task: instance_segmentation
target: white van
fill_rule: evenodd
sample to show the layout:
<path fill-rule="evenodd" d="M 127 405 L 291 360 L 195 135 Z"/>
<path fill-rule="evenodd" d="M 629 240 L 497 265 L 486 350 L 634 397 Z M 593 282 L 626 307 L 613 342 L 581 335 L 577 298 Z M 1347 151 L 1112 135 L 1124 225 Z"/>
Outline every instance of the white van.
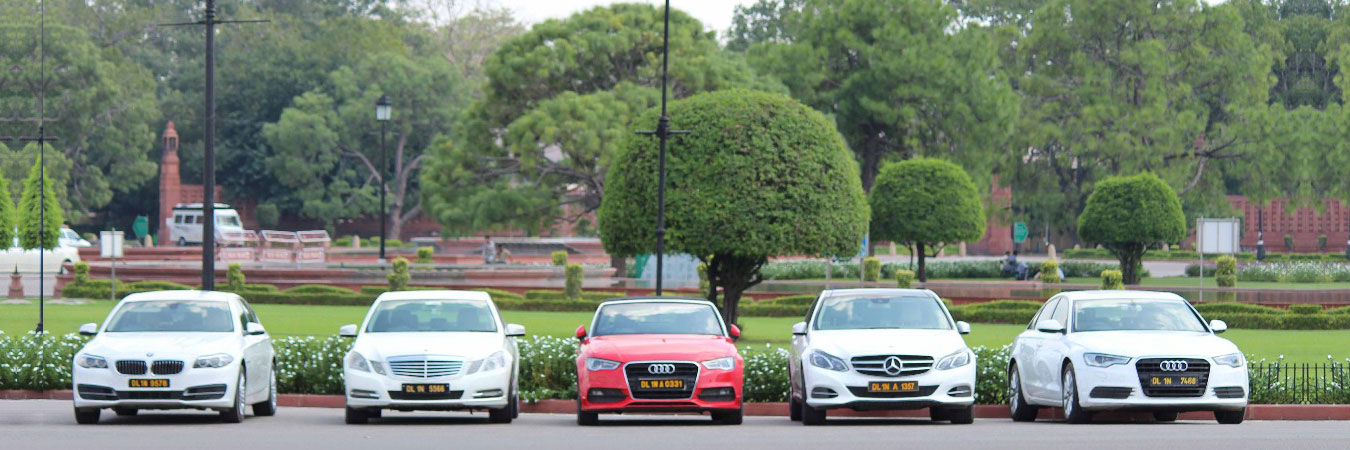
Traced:
<path fill-rule="evenodd" d="M 201 244 L 203 240 L 203 215 L 201 203 L 175 204 L 172 215 L 164 220 L 169 233 L 170 242 L 175 242 L 180 246 L 185 246 L 189 244 Z M 226 204 L 216 203 L 214 207 L 215 223 L 215 229 L 217 233 L 225 231 L 243 231 L 242 222 L 237 211 Z"/>

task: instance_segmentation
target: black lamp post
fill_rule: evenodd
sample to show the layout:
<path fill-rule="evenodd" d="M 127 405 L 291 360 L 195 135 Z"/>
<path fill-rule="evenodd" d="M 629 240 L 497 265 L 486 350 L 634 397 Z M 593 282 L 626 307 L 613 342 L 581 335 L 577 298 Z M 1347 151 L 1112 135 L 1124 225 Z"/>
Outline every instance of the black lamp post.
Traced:
<path fill-rule="evenodd" d="M 657 129 L 652 131 L 637 131 L 643 135 L 655 135 L 659 140 L 658 187 L 658 205 L 656 231 L 657 241 L 655 250 L 656 262 L 655 295 L 660 296 L 663 290 L 663 263 L 665 235 L 665 208 L 666 162 L 667 144 L 669 136 L 675 134 L 688 134 L 687 130 L 670 130 L 670 119 L 667 114 L 667 95 L 669 35 L 669 21 L 670 1 L 666 0 L 664 14 L 662 76 L 662 87 L 661 114 L 659 118 Z"/>
<path fill-rule="evenodd" d="M 383 265 L 386 261 L 386 228 L 388 220 L 388 212 L 386 204 L 386 194 L 385 175 L 387 171 L 387 160 L 385 144 L 385 137 L 387 133 L 387 125 L 391 117 L 392 111 L 391 101 L 388 95 L 383 95 L 376 101 L 376 120 L 381 123 L 380 147 L 381 151 L 381 165 L 379 179 L 381 217 L 380 232 L 380 243 L 378 263 Z"/>
<path fill-rule="evenodd" d="M 1266 253 L 1264 244 L 1263 227 L 1263 210 L 1258 207 L 1258 235 L 1256 255 L 1257 260 L 1260 261 L 1264 260 Z"/>

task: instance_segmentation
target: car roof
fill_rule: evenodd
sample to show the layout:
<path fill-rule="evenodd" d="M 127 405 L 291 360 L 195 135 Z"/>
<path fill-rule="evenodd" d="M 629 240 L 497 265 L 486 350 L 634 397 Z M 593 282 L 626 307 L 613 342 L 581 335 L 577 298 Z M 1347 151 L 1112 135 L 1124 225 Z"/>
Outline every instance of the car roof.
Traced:
<path fill-rule="evenodd" d="M 1105 299 L 1144 299 L 1177 300 L 1185 301 L 1185 299 L 1175 293 L 1162 291 L 1122 290 L 1088 290 L 1084 291 L 1072 291 L 1059 294 L 1060 297 L 1071 301 L 1082 300 Z"/>
<path fill-rule="evenodd" d="M 130 294 L 123 298 L 122 302 L 166 300 L 193 300 L 216 301 L 228 301 L 241 298 L 236 294 L 227 292 L 198 290 L 163 290 L 159 291 L 155 291 L 136 293 Z"/>
<path fill-rule="evenodd" d="M 408 291 L 402 291 L 386 292 L 381 294 L 377 297 L 376 302 L 395 300 L 481 300 L 490 301 L 491 297 L 487 292 L 481 291 L 449 290 L 410 290 Z"/>
<path fill-rule="evenodd" d="M 913 289 L 891 288 L 855 288 L 853 289 L 828 289 L 822 291 L 822 296 L 826 297 L 843 296 L 852 296 L 870 294 L 909 295 L 921 295 L 938 297 L 936 293 L 928 289 Z"/>
<path fill-rule="evenodd" d="M 621 297 L 606 299 L 601 304 L 618 303 L 655 303 L 659 302 L 711 304 L 707 299 L 694 297 L 666 296 L 632 296 L 628 297 Z"/>

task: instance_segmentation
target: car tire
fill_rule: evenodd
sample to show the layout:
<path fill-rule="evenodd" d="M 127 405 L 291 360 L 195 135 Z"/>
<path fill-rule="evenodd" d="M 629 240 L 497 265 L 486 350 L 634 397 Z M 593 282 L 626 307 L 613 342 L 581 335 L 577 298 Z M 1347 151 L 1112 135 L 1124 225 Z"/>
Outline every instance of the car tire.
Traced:
<path fill-rule="evenodd" d="M 1082 408 L 1080 403 L 1076 380 L 1076 375 L 1074 370 L 1072 364 L 1067 364 L 1062 373 L 1061 382 L 1064 415 L 1067 422 L 1073 424 L 1083 424 L 1090 423 L 1092 419 L 1092 414 Z"/>
<path fill-rule="evenodd" d="M 1215 411 L 1214 414 L 1217 422 L 1221 424 L 1238 424 L 1242 423 L 1245 417 L 1245 407 L 1244 409 L 1233 411 Z"/>
<path fill-rule="evenodd" d="M 511 423 L 513 419 L 511 406 L 509 404 L 501 408 L 495 409 L 489 409 L 489 423 L 500 424 L 507 424 Z"/>
<path fill-rule="evenodd" d="M 1156 411 L 1152 413 L 1152 414 L 1156 422 L 1172 422 L 1176 421 L 1179 415 L 1178 411 Z"/>
<path fill-rule="evenodd" d="M 228 423 L 242 423 L 246 414 L 246 391 L 247 387 L 246 382 L 246 372 L 241 368 L 236 386 L 236 394 L 232 408 L 230 408 L 220 411 L 220 415 L 223 422 Z"/>
<path fill-rule="evenodd" d="M 113 408 L 114 413 L 118 416 L 127 417 L 132 416 L 136 416 L 138 413 L 138 409 L 134 408 L 128 408 L 117 407 Z"/>
<path fill-rule="evenodd" d="M 972 424 L 974 420 L 973 405 L 964 408 L 952 410 L 946 410 L 946 415 L 952 424 Z"/>
<path fill-rule="evenodd" d="M 934 406 L 929 408 L 930 418 L 931 421 L 938 422 L 951 420 L 947 409 L 939 406 Z"/>
<path fill-rule="evenodd" d="M 181 237 L 178 239 L 178 243 L 177 243 L 179 247 L 187 247 L 187 242 L 185 238 Z"/>
<path fill-rule="evenodd" d="M 74 415 L 77 423 L 83 425 L 97 424 L 100 418 L 101 410 L 97 408 L 74 408 Z"/>
<path fill-rule="evenodd" d="M 581 400 L 577 399 L 577 425 L 582 426 L 594 426 L 599 424 L 598 413 L 583 411 L 581 407 Z"/>
<path fill-rule="evenodd" d="M 723 411 L 714 411 L 711 413 L 711 417 L 714 422 L 725 425 L 739 425 L 743 423 L 743 408 L 735 410 Z"/>
<path fill-rule="evenodd" d="M 801 402 L 790 395 L 789 408 L 789 417 L 791 421 L 800 422 L 802 419 Z"/>
<path fill-rule="evenodd" d="M 277 397 L 276 374 L 274 368 L 269 377 L 269 386 L 268 397 L 265 401 L 258 403 L 252 405 L 252 409 L 255 416 L 265 417 L 275 415 L 277 410 Z"/>
<path fill-rule="evenodd" d="M 801 403 L 801 417 L 803 425 L 811 426 L 825 424 L 827 413 L 825 409 L 819 409 L 811 407 L 807 402 L 803 401 Z"/>
<path fill-rule="evenodd" d="M 351 425 L 367 424 L 370 418 L 370 414 L 365 410 L 348 406 L 345 409 L 345 423 Z"/>
<path fill-rule="evenodd" d="M 512 418 L 514 419 L 519 417 L 520 411 L 520 403 L 519 396 L 518 392 L 512 392 L 509 402 L 512 413 Z"/>
<path fill-rule="evenodd" d="M 1011 417 L 1014 422 L 1033 422 L 1037 417 L 1039 408 L 1027 402 L 1023 393 L 1020 377 L 1015 363 L 1009 368 L 1008 378 L 1009 382 L 1008 393 Z"/>

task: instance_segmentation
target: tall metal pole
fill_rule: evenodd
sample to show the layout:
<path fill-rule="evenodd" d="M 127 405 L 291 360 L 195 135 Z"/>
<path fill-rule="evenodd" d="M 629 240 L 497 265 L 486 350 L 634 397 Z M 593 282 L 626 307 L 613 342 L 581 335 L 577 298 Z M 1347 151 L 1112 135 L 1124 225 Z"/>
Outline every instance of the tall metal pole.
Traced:
<path fill-rule="evenodd" d="M 386 192 L 387 188 L 385 180 L 388 164 L 386 150 L 386 146 L 387 120 L 381 120 L 382 129 L 380 138 L 381 160 L 381 172 L 379 177 L 380 187 L 381 220 L 380 225 L 380 243 L 378 264 L 386 264 L 386 229 L 388 221 L 388 211 L 386 201 Z"/>
<path fill-rule="evenodd" d="M 38 162 L 40 174 L 39 183 L 40 200 L 39 213 L 39 280 L 39 321 L 35 331 L 39 334 L 44 333 L 45 313 L 45 252 L 47 248 L 45 244 L 46 227 L 45 220 L 45 197 L 46 185 L 44 161 L 45 145 L 45 15 L 45 1 L 40 1 L 40 26 L 39 33 L 40 77 L 39 100 L 39 116 L 38 120 L 39 130 L 38 140 L 39 154 Z"/>
<path fill-rule="evenodd" d="M 215 240 L 214 191 L 215 187 L 214 160 L 214 141 L 215 135 L 214 112 L 214 28 L 216 24 L 215 0 L 206 0 L 205 19 L 203 23 L 205 27 L 205 110 L 204 114 L 205 128 L 203 182 L 203 196 L 202 275 L 202 290 L 214 290 L 215 282 Z"/>
<path fill-rule="evenodd" d="M 665 228 L 665 203 L 667 144 L 669 131 L 669 118 L 667 114 L 667 91 L 669 43 L 669 0 L 666 0 L 664 12 L 662 76 L 662 93 L 661 114 L 659 119 L 657 132 L 659 140 L 658 193 L 656 265 L 655 295 L 662 296 L 663 278 L 663 263 Z"/>

